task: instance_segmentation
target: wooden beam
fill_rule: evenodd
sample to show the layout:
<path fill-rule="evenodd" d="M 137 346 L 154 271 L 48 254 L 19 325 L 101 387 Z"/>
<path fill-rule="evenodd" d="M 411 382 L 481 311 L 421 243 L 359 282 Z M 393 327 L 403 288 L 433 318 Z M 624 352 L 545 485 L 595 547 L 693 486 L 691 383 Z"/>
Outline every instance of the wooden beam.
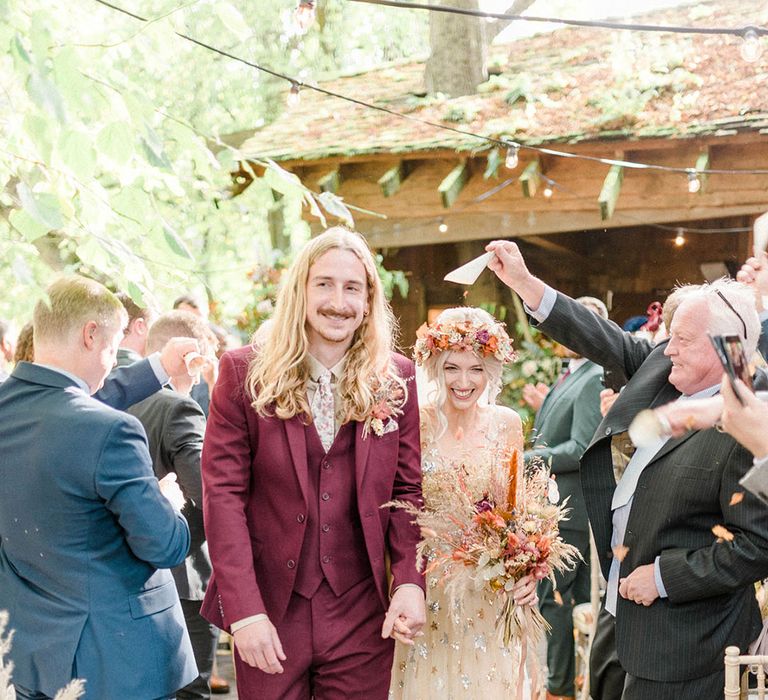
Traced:
<path fill-rule="evenodd" d="M 604 221 L 610 218 L 613 214 L 620 192 L 623 179 L 623 168 L 618 165 L 612 165 L 604 181 L 598 200 L 602 220 Z"/>
<path fill-rule="evenodd" d="M 322 192 L 330 192 L 337 195 L 342 181 L 340 169 L 338 167 L 333 170 L 325 174 L 318 179 L 317 182 L 318 189 Z"/>
<path fill-rule="evenodd" d="M 524 170 L 519 179 L 524 197 L 529 198 L 534 197 L 540 181 L 541 170 L 540 161 L 537 157 L 527 165 Z"/>
<path fill-rule="evenodd" d="M 463 161 L 452 170 L 443 180 L 439 185 L 438 189 L 442 202 L 444 208 L 450 208 L 456 200 L 459 194 L 466 184 L 470 175 L 470 167 L 467 161 Z"/>
<path fill-rule="evenodd" d="M 578 261 L 591 267 L 593 263 L 592 259 L 577 252 L 567 247 L 557 243 L 544 236 L 533 235 L 519 238 L 521 242 L 532 244 L 545 250 L 569 257 Z"/>
<path fill-rule="evenodd" d="M 704 191 L 707 179 L 707 174 L 699 172 L 710 168 L 710 160 L 709 149 L 707 146 L 699 155 L 696 162 L 695 169 L 697 171 L 699 180 L 701 184 L 700 188 L 698 192 L 700 194 Z"/>
<path fill-rule="evenodd" d="M 397 165 L 389 169 L 377 180 L 377 184 L 380 186 L 385 197 L 390 197 L 398 192 L 402 183 L 409 174 L 409 169 L 405 161 L 400 161 Z"/>

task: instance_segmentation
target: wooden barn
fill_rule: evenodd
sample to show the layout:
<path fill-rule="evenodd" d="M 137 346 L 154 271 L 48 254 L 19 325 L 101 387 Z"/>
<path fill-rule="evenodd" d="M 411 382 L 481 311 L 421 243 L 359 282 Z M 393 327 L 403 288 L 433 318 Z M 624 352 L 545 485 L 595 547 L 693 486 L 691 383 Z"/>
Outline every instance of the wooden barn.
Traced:
<path fill-rule="evenodd" d="M 751 63 L 743 59 L 741 38 L 715 35 L 638 33 L 601 29 L 565 28 L 492 48 L 488 79 L 474 95 L 450 99 L 423 93 L 424 62 L 402 63 L 321 83 L 323 88 L 455 130 L 444 130 L 303 89 L 300 103 L 241 144 L 246 158 L 275 160 L 316 191 L 333 191 L 354 207 L 355 225 L 385 257 L 386 267 L 407 270 L 411 284 L 408 299 L 393 299 L 406 343 L 431 310 L 463 302 L 463 288 L 441 281 L 446 272 L 479 253 L 490 238 L 518 240 L 535 274 L 571 294 L 591 294 L 605 299 L 616 322 L 643 312 L 651 300 L 662 299 L 677 282 L 697 282 L 733 271 L 749 254 L 753 218 L 768 209 L 768 105 L 762 101 L 768 87 L 768 52 Z M 748 3 L 727 0 L 655 12 L 636 20 L 656 24 L 738 28 L 755 22 Z M 468 302 L 512 306 L 509 292 L 486 272 L 465 298 Z M 505 163 L 508 150 L 475 135 L 521 143 L 516 163 Z M 615 167 L 596 158 L 673 168 Z M 761 169 L 762 173 L 728 172 Z"/>

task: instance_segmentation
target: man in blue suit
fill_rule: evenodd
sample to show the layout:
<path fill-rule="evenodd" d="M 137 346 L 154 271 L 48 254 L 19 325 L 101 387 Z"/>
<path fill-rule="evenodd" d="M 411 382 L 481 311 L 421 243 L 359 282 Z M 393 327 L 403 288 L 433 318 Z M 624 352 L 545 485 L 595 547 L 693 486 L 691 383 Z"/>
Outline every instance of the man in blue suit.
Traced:
<path fill-rule="evenodd" d="M 175 484 L 160 489 L 153 472 L 144 432 L 138 420 L 92 399 L 112 366 L 127 317 L 118 299 L 98 283 L 74 276 L 56 281 L 34 312 L 35 363 L 20 363 L 0 389 L 0 443 L 4 446 L 0 469 L 0 608 L 8 609 L 15 634 L 11 654 L 18 697 L 39 700 L 51 697 L 72 678 L 86 679 L 86 697 L 95 700 L 146 700 L 169 697 L 198 675 L 176 590 L 168 568 L 183 563 L 189 544 L 189 530 L 183 517 L 169 501 L 180 495 Z M 110 397 L 116 404 L 130 399 L 131 383 L 121 386 L 113 384 Z"/>

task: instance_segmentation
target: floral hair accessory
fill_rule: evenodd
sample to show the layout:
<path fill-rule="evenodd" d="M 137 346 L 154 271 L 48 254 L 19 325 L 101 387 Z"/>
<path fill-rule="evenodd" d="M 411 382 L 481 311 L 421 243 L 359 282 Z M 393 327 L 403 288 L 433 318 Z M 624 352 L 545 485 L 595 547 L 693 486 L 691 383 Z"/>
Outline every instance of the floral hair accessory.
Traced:
<path fill-rule="evenodd" d="M 512 342 L 501 323 L 481 324 L 467 320 L 456 322 L 426 324 L 422 325 L 417 332 L 417 340 L 414 347 L 414 360 L 417 365 L 423 365 L 430 356 L 452 350 L 470 350 L 483 358 L 492 356 L 503 364 L 513 361 L 517 358 L 512 346 Z"/>

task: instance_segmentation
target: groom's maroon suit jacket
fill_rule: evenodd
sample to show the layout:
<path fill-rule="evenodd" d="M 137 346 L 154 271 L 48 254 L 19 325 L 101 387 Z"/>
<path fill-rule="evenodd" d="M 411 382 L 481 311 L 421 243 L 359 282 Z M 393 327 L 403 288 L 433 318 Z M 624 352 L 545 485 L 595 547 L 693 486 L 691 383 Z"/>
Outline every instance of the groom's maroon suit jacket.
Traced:
<path fill-rule="evenodd" d="M 306 428 L 301 415 L 288 420 L 256 415 L 245 390 L 245 379 L 254 348 L 248 347 L 228 352 L 221 358 L 219 378 L 213 392 L 202 457 L 203 499 L 205 526 L 213 571 L 200 614 L 221 629 L 228 629 L 233 622 L 264 612 L 275 625 L 282 620 L 293 592 L 304 538 L 308 499 L 318 496 L 310 492 L 306 443 Z M 394 430 L 381 436 L 371 433 L 363 440 L 361 423 L 355 424 L 355 477 L 358 512 L 376 589 L 385 610 L 388 606 L 389 593 L 384 553 L 389 555 L 393 588 L 409 582 L 424 587 L 423 576 L 417 571 L 416 552 L 420 531 L 405 511 L 380 507 L 390 500 L 404 500 L 421 506 L 421 475 L 419 421 L 413 363 L 399 354 L 392 358 L 408 387 L 408 398 Z"/>

